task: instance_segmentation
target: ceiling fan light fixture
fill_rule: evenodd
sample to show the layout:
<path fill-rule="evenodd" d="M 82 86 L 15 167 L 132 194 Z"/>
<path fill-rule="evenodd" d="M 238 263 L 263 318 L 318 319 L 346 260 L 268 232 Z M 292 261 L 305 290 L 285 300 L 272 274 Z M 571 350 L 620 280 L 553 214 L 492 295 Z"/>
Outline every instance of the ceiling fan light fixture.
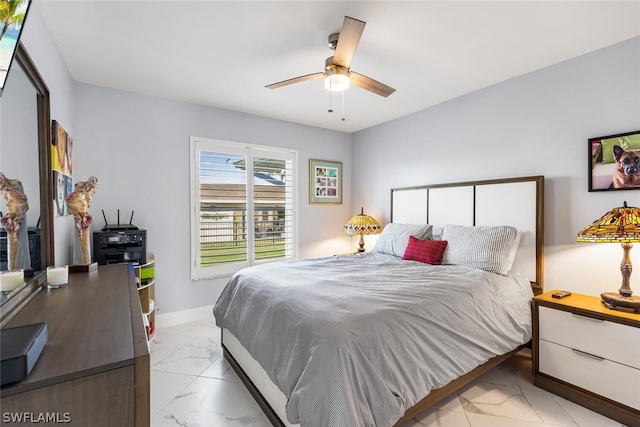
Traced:
<path fill-rule="evenodd" d="M 325 77 L 325 88 L 333 92 L 339 92 L 344 91 L 350 87 L 350 80 L 348 76 L 343 74 L 336 74 Z"/>
<path fill-rule="evenodd" d="M 336 65 L 332 63 L 333 57 L 329 57 L 326 62 L 325 71 L 326 76 L 325 79 L 325 88 L 333 92 L 340 92 L 345 90 L 350 87 L 350 83 L 349 72 L 346 68 Z"/>

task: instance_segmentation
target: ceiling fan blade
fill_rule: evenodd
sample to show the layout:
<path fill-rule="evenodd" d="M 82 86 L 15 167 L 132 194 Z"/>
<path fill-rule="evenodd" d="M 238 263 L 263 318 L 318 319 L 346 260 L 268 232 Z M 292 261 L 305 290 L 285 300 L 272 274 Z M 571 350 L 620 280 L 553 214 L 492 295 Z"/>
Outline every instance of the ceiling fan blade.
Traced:
<path fill-rule="evenodd" d="M 334 63 L 343 67 L 349 68 L 353 56 L 365 27 L 366 23 L 356 19 L 345 16 L 334 55 Z"/>
<path fill-rule="evenodd" d="M 356 86 L 369 91 L 386 98 L 394 92 L 395 92 L 395 89 L 387 85 L 368 77 L 358 73 L 354 72 L 350 72 L 349 75 L 352 84 Z"/>
<path fill-rule="evenodd" d="M 274 89 L 309 80 L 322 77 L 325 75 L 322 71 L 318 73 L 315 73 L 302 76 L 275 83 L 265 86 L 267 88 Z"/>

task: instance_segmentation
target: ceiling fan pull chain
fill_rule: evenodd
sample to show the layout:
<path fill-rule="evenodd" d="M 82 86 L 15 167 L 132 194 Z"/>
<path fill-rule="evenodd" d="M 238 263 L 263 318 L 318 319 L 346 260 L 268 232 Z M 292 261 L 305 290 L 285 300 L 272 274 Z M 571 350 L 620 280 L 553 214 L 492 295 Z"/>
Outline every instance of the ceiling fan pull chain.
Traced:
<path fill-rule="evenodd" d="M 346 121 L 345 114 L 345 91 L 343 91 L 342 94 L 342 116 L 341 120 L 344 121 Z"/>
<path fill-rule="evenodd" d="M 331 113 L 333 112 L 332 105 L 332 93 L 333 93 L 331 89 L 331 80 L 329 83 L 329 107 L 328 112 Z"/>

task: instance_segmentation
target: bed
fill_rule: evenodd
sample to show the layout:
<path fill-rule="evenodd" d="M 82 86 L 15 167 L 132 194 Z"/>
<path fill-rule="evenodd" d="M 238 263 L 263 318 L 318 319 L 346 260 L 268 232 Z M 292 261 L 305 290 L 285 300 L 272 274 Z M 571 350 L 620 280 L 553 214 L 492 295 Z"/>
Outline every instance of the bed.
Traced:
<path fill-rule="evenodd" d="M 225 356 L 275 426 L 398 426 L 520 350 L 531 338 L 530 296 L 542 292 L 543 203 L 544 177 L 537 176 L 398 188 L 391 189 L 391 220 L 371 252 L 355 255 L 296 260 L 262 265 L 242 270 L 232 278 L 214 307 L 216 322 L 221 328 Z M 419 259 L 433 250 L 441 253 L 428 260 Z M 487 251 L 486 241 L 498 249 Z"/>

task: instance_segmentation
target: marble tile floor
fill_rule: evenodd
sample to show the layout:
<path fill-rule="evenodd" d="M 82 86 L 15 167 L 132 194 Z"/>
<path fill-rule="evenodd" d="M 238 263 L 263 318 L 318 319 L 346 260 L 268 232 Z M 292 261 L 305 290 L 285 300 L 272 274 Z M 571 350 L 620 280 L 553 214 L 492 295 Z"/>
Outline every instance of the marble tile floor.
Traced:
<path fill-rule="evenodd" d="M 151 427 L 271 427 L 270 423 L 223 357 L 220 342 L 220 332 L 211 319 L 158 329 L 155 339 L 151 344 Z M 411 421 L 401 427 L 539 427 L 543 426 L 582 427 L 621 427 L 621 424 L 536 387 L 532 383 L 530 356 L 525 353 L 520 353 Z"/>

